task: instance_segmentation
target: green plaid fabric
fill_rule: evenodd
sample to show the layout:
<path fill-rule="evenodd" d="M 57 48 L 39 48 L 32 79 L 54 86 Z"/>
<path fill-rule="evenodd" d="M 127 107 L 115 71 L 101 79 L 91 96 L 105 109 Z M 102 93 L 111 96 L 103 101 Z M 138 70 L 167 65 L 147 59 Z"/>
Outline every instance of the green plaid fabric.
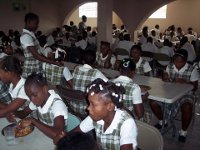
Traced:
<path fill-rule="evenodd" d="M 11 96 L 8 91 L 8 86 L 5 84 L 0 80 L 0 102 L 5 103 L 3 104 L 7 104 L 11 102 L 12 100 Z"/>
<path fill-rule="evenodd" d="M 104 134 L 104 126 L 100 124 L 97 124 L 97 122 L 93 122 L 93 123 L 95 130 L 97 139 L 97 143 L 101 144 L 99 145 L 101 150 L 120 150 L 120 136 L 121 126 L 123 125 L 124 121 L 125 121 L 130 118 L 132 118 L 125 110 L 121 115 L 121 119 L 117 125 L 116 129 L 113 129 L 113 132 L 110 134 Z"/>
<path fill-rule="evenodd" d="M 136 73 L 137 74 L 144 75 L 145 71 L 144 73 L 144 65 L 146 61 L 146 60 L 143 59 L 142 62 L 141 62 L 139 67 L 138 68 L 137 67 L 135 71 Z"/>
<path fill-rule="evenodd" d="M 24 55 L 25 59 L 23 68 L 23 72 L 22 76 L 25 78 L 27 78 L 29 74 L 30 75 L 33 72 L 39 72 L 41 69 L 41 64 L 39 60 L 35 59 L 31 52 L 26 48 L 25 50 L 24 48 Z M 30 34 L 28 33 L 22 33 L 22 35 L 27 34 L 32 37 L 33 40 L 35 44 L 36 49 L 39 50 L 40 44 L 39 46 L 39 41 L 34 37 Z"/>
<path fill-rule="evenodd" d="M 77 66 L 74 71 L 73 74 L 73 88 L 76 90 L 80 90 L 84 92 L 85 92 L 86 88 L 87 85 L 93 81 L 95 76 L 97 72 L 97 70 L 95 69 L 91 69 L 87 71 L 81 71 L 79 68 L 82 66 Z"/>
<path fill-rule="evenodd" d="M 54 85 L 60 85 L 61 83 L 61 79 L 63 75 L 63 73 L 64 67 L 62 67 L 46 63 L 45 64 L 45 72 L 47 81 Z"/>
<path fill-rule="evenodd" d="M 182 74 L 175 72 L 172 62 L 169 66 L 169 77 L 173 80 L 177 79 L 175 78 L 180 78 L 184 79 L 189 82 L 190 81 L 190 77 L 194 68 L 192 65 L 188 64 L 188 67 Z"/>
<path fill-rule="evenodd" d="M 126 108 L 133 112 L 133 99 L 134 99 L 132 94 L 136 87 L 137 86 L 139 85 L 135 84 L 132 80 L 130 82 L 114 81 L 114 83 L 120 83 L 125 89 L 125 94 L 123 94 L 123 103 Z"/>
<path fill-rule="evenodd" d="M 52 103 L 51 106 L 50 106 L 48 111 L 47 112 L 47 113 L 42 114 L 38 111 L 37 110 L 39 120 L 43 122 L 45 124 L 50 125 L 48 126 L 53 126 L 54 121 L 54 117 L 51 110 L 53 105 L 55 101 L 61 100 L 62 99 L 55 98 Z"/>
<path fill-rule="evenodd" d="M 92 82 L 95 78 L 94 78 L 97 72 L 97 70 L 95 69 L 91 69 L 87 71 L 81 71 L 79 68 L 82 66 L 77 66 L 74 71 L 73 74 L 73 87 L 75 90 L 79 90 L 85 92 L 86 88 L 87 85 Z M 73 110 L 76 110 L 74 111 L 83 115 L 84 115 L 88 114 L 86 113 L 87 103 L 84 101 L 71 101 L 70 104 Z"/>

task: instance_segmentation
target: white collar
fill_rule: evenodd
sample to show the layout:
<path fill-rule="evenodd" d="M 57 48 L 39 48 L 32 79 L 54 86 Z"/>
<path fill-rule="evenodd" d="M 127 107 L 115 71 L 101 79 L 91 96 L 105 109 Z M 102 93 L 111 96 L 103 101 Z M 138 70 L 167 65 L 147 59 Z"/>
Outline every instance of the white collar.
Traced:
<path fill-rule="evenodd" d="M 188 67 L 188 63 L 187 63 L 179 70 L 177 69 L 175 65 L 173 65 L 173 67 L 176 72 L 180 72 L 181 73 L 185 71 Z"/>
<path fill-rule="evenodd" d="M 36 39 L 36 37 L 34 33 L 34 32 L 28 30 L 24 28 L 23 31 L 23 33 L 28 33 L 29 34 Z"/>
<path fill-rule="evenodd" d="M 47 91 L 51 94 L 50 95 L 43 107 L 37 107 L 40 109 L 41 113 L 47 113 L 47 112 L 51 106 L 53 102 L 54 99 L 56 98 L 61 99 L 59 95 L 54 92 L 56 91 L 52 90 Z"/>
<path fill-rule="evenodd" d="M 131 82 L 134 81 L 130 78 L 126 76 L 122 75 L 120 75 L 120 76 L 116 78 L 116 80 L 125 81 Z"/>
<path fill-rule="evenodd" d="M 90 65 L 86 64 L 83 65 L 84 68 L 93 69 Z"/>

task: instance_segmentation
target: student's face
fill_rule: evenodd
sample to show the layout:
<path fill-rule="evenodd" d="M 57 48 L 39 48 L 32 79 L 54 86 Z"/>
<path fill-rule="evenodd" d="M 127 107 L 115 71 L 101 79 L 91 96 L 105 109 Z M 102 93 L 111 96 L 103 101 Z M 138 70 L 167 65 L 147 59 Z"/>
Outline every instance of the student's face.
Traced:
<path fill-rule="evenodd" d="M 11 72 L 7 71 L 5 71 L 2 69 L 0 69 L 0 80 L 5 83 L 10 83 Z"/>
<path fill-rule="evenodd" d="M 100 46 L 100 51 L 103 55 L 107 55 L 109 50 L 108 47 L 103 44 L 101 45 Z"/>
<path fill-rule="evenodd" d="M 185 60 L 180 56 L 178 56 L 174 58 L 174 63 L 177 69 L 180 70 L 183 66 L 184 68 L 185 63 L 186 65 L 186 60 Z"/>
<path fill-rule="evenodd" d="M 97 94 L 91 95 L 91 93 L 89 93 L 88 96 L 89 105 L 87 109 L 88 109 L 89 113 L 89 115 L 94 121 L 98 121 L 102 119 L 104 120 L 108 115 L 109 111 L 109 106 L 111 102 L 108 99 L 108 102 L 106 102 L 102 99 L 106 98 L 101 96 L 103 95 Z"/>
<path fill-rule="evenodd" d="M 30 31 L 36 31 L 38 27 L 39 23 L 39 20 L 37 19 L 33 19 L 35 20 L 29 20 L 27 23 L 28 28 L 32 30 Z"/>
<path fill-rule="evenodd" d="M 47 94 L 45 93 L 48 93 L 47 87 L 45 86 L 42 87 L 37 85 L 33 83 L 30 85 L 25 86 L 25 91 L 27 95 L 30 99 L 37 107 L 39 106 L 43 106 L 45 103 L 47 99 L 46 96 Z"/>
<path fill-rule="evenodd" d="M 141 55 L 140 51 L 139 51 L 136 49 L 132 49 L 131 52 L 131 56 L 134 62 L 138 62 L 139 59 Z"/>

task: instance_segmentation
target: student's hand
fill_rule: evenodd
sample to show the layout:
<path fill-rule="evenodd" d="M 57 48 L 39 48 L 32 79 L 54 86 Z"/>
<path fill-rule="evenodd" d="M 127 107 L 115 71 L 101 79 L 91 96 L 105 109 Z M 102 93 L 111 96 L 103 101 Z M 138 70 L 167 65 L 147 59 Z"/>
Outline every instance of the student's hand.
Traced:
<path fill-rule="evenodd" d="M 28 118 L 21 120 L 19 123 L 19 128 L 24 128 L 31 125 L 32 123 L 32 118 Z"/>
<path fill-rule="evenodd" d="M 56 61 L 52 63 L 55 65 L 60 66 L 64 66 L 64 63 L 62 62 L 58 62 Z"/>
<path fill-rule="evenodd" d="M 11 112 L 6 115 L 6 119 L 10 122 L 15 122 L 16 121 L 16 117 L 14 113 L 12 112 Z"/>
<path fill-rule="evenodd" d="M 54 144 L 56 145 L 60 139 L 64 137 L 66 134 L 66 132 L 62 131 L 56 135 L 53 139 Z"/>

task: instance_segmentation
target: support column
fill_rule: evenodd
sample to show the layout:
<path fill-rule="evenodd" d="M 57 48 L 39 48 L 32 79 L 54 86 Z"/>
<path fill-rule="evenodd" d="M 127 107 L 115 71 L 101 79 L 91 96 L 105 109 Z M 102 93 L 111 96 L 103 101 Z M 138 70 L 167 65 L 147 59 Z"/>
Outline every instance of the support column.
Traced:
<path fill-rule="evenodd" d="M 97 43 L 98 45 L 98 51 L 99 49 L 100 41 L 106 41 L 111 43 L 112 41 L 112 16 L 113 4 L 113 0 L 108 0 L 104 1 L 100 0 L 98 2 L 98 17 L 97 21 L 98 35 Z"/>

